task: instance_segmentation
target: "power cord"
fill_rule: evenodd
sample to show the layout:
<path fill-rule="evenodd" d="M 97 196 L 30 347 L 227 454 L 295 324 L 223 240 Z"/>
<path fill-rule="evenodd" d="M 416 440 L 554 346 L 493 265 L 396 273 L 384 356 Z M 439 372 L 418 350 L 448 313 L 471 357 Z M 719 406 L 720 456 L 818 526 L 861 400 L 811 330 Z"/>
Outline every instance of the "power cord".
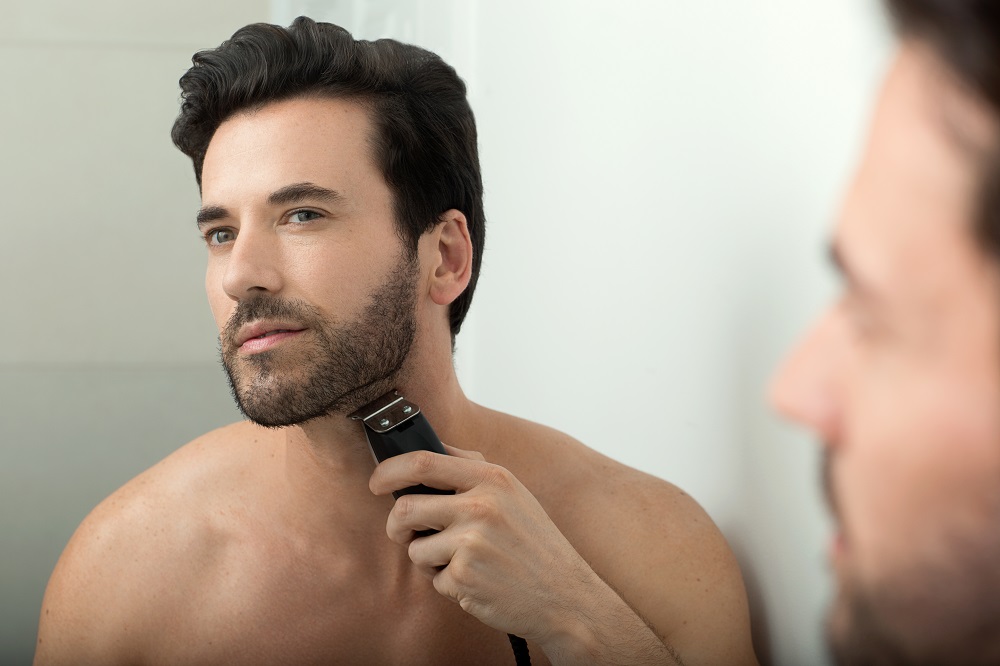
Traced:
<path fill-rule="evenodd" d="M 511 634 L 507 634 L 509 639 L 515 656 L 515 664 L 518 666 L 530 666 L 531 661 L 527 644 L 524 638 Z"/>

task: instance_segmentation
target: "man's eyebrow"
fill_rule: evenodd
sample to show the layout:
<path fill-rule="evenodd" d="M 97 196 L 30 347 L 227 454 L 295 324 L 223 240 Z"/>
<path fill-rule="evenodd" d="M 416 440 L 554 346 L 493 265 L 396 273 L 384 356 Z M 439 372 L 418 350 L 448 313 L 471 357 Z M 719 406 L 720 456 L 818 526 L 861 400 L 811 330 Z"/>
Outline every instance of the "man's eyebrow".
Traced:
<path fill-rule="evenodd" d="M 308 182 L 301 182 L 288 185 L 277 190 L 270 194 L 268 198 L 268 204 L 274 206 L 289 205 L 307 199 L 316 200 L 326 203 L 336 203 L 344 200 L 344 196 L 339 192 Z"/>
<path fill-rule="evenodd" d="M 279 206 L 292 204 L 307 199 L 331 204 L 343 201 L 345 197 L 339 192 L 308 182 L 301 182 L 288 185 L 273 192 L 268 196 L 267 203 L 272 206 Z M 210 205 L 200 209 L 196 216 L 197 226 L 201 228 L 210 223 L 230 216 L 229 211 L 221 206 Z"/>
<path fill-rule="evenodd" d="M 199 229 L 203 227 L 211 222 L 229 217 L 229 212 L 224 208 L 220 206 L 208 206 L 200 209 L 197 214 L 196 219 L 197 225 Z"/>

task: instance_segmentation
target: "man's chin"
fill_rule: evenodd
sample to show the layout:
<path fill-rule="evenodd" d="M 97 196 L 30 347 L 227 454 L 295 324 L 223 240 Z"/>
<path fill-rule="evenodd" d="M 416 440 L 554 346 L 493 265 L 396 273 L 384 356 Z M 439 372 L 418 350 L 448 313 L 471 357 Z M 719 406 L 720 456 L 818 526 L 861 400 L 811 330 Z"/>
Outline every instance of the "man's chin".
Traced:
<path fill-rule="evenodd" d="M 278 413 L 245 407 L 238 399 L 237 404 L 240 411 L 248 420 L 257 425 L 265 428 L 276 429 L 295 426 L 301 426 L 320 419 L 334 416 L 334 414 L 326 412 L 311 414 L 300 414 Z"/>
<path fill-rule="evenodd" d="M 327 396 L 321 401 L 312 396 L 302 395 L 300 391 L 284 390 L 280 387 L 256 385 L 249 388 L 232 390 L 238 409 L 249 421 L 266 428 L 280 428 L 294 426 L 302 426 L 327 419 L 343 419 L 393 389 L 395 385 L 394 377 L 380 379 L 337 396 Z"/>
<path fill-rule="evenodd" d="M 838 590 L 836 598 L 828 610 L 825 622 L 825 632 L 827 642 L 835 659 L 837 665 L 849 663 L 847 659 L 847 653 L 852 652 L 852 624 L 849 606 L 842 588 Z"/>
<path fill-rule="evenodd" d="M 863 586 L 853 579 L 846 582 L 841 578 L 836 598 L 829 611 L 826 624 L 827 640 L 836 665 L 841 666 L 852 666 L 856 664 L 917 665 L 942 663 L 934 657 L 934 628 L 920 625 L 917 599 L 901 604 L 899 595 L 901 587 L 912 584 L 905 580 L 896 581 L 892 593 Z M 901 591 L 902 598 L 910 597 L 906 592 Z M 957 661 L 953 663 L 980 663 L 976 662 Z"/>
<path fill-rule="evenodd" d="M 315 419 L 324 417 L 337 412 L 337 405 L 325 400 L 312 399 L 301 390 L 301 384 L 290 382 L 263 381 L 259 378 L 250 385 L 238 380 L 234 382 L 230 374 L 230 386 L 232 395 L 240 412 L 250 421 L 265 428 L 278 428 L 301 425 Z"/>

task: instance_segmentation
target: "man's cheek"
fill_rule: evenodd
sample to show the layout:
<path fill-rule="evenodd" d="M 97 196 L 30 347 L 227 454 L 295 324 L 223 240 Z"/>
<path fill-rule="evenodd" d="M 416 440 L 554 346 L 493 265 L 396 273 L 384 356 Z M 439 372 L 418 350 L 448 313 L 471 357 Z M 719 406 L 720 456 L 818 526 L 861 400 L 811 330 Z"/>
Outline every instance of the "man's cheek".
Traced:
<path fill-rule="evenodd" d="M 223 298 L 213 297 L 210 293 L 209 298 L 209 305 L 219 333 L 221 334 L 225 328 L 226 324 L 231 316 L 235 305 L 232 300 L 227 297 Z"/>
<path fill-rule="evenodd" d="M 835 462 L 835 486 L 842 509 L 842 518 L 849 548 L 863 578 L 878 577 L 879 571 L 899 561 L 901 545 L 920 538 L 912 518 L 919 513 L 924 501 L 921 479 L 926 473 L 925 464 L 918 450 L 926 448 L 925 438 L 930 435 L 921 419 L 927 416 L 918 409 L 916 397 L 906 382 L 888 381 L 888 376 L 869 374 L 864 385 L 855 385 L 851 402 L 846 405 L 845 426 Z"/>
<path fill-rule="evenodd" d="M 941 547 L 945 528 L 956 519 L 956 511 L 972 510 L 989 479 L 1000 473 L 1000 452 L 986 456 L 984 443 L 999 441 L 990 409 L 969 409 L 979 402 L 961 387 L 926 377 L 914 378 L 883 396 L 871 395 L 868 407 L 857 421 L 843 451 L 842 488 L 845 520 L 863 578 L 880 578 L 894 569 L 933 557 Z"/>
<path fill-rule="evenodd" d="M 214 277 L 213 273 L 209 271 L 206 276 L 205 287 L 208 304 L 219 331 L 221 333 L 230 315 L 235 304 L 222 290 L 220 284 Z"/>

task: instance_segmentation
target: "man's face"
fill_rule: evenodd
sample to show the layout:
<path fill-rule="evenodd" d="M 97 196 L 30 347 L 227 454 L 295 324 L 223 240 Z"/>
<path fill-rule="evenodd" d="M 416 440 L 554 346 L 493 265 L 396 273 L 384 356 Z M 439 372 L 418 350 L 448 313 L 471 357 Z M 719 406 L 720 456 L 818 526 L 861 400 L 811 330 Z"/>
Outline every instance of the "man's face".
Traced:
<path fill-rule="evenodd" d="M 1000 658 L 1000 293 L 996 264 L 978 247 L 972 230 L 977 212 L 979 172 L 974 152 L 993 145 L 993 128 L 988 113 L 951 81 L 931 54 L 918 45 L 904 44 L 882 90 L 866 152 L 834 233 L 833 256 L 845 279 L 844 293 L 817 322 L 774 381 L 773 402 L 788 417 L 807 425 L 825 444 L 827 484 L 837 526 L 830 553 L 840 586 L 827 625 L 831 644 L 840 663 L 997 663 Z"/>
<path fill-rule="evenodd" d="M 240 409 L 252 420 L 266 426 L 291 425 L 329 414 L 348 412 L 393 388 L 414 339 L 418 260 L 403 247 L 395 225 L 391 193 L 370 157 L 368 142 L 370 127 L 366 111 L 356 103 L 340 100 L 302 98 L 270 104 L 258 110 L 235 115 L 220 126 L 208 146 L 202 174 L 202 206 L 198 221 L 209 249 L 206 286 L 212 310 L 219 328 L 222 359 Z"/>

